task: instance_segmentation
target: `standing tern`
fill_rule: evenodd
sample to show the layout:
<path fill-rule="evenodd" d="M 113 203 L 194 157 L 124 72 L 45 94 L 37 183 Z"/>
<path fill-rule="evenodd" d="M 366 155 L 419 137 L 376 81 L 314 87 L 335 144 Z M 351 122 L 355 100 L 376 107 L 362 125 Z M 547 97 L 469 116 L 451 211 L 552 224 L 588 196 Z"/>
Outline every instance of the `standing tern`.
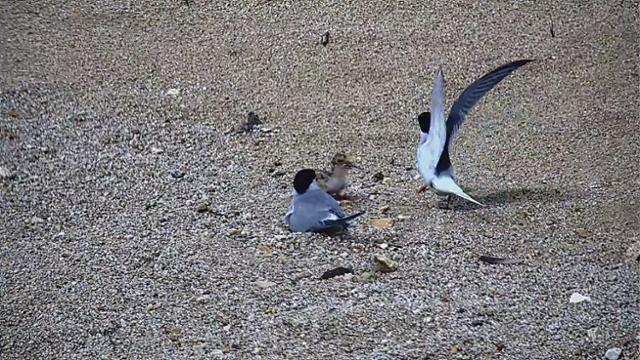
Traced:
<path fill-rule="evenodd" d="M 426 185 L 438 195 L 447 196 L 447 204 L 450 200 L 452 194 L 479 205 L 483 205 L 464 192 L 456 183 L 457 179 L 450 157 L 449 152 L 453 140 L 473 106 L 489 91 L 503 79 L 515 70 L 534 60 L 519 60 L 504 65 L 488 73 L 468 86 L 454 103 L 445 122 L 445 101 L 444 76 L 440 68 L 437 72 L 432 93 L 431 104 L 431 112 L 422 112 L 417 119 L 421 129 L 419 145 L 417 150 L 418 170 Z"/>

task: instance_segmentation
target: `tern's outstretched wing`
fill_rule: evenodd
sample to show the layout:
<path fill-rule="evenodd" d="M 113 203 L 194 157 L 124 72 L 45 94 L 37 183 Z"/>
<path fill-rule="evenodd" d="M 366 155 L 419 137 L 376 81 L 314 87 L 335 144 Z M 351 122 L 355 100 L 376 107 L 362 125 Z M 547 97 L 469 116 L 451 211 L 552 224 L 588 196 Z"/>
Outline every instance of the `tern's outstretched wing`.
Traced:
<path fill-rule="evenodd" d="M 464 122 L 466 117 L 476 103 L 488 92 L 507 76 L 517 69 L 534 60 L 519 60 L 504 65 L 486 74 L 467 87 L 454 103 L 448 116 L 446 124 L 446 140 L 444 145 L 444 149 L 436 168 L 436 172 L 439 173 L 450 168 L 451 164 L 449 156 L 449 149 L 455 136 Z"/>
<path fill-rule="evenodd" d="M 439 69 L 435 78 L 432 92 L 429 128 L 425 141 L 421 142 L 418 152 L 418 157 L 419 169 L 424 172 L 423 177 L 427 174 L 433 173 L 444 148 L 446 140 L 446 128 L 444 115 L 445 111 L 445 100 L 444 77 L 442 70 Z"/>

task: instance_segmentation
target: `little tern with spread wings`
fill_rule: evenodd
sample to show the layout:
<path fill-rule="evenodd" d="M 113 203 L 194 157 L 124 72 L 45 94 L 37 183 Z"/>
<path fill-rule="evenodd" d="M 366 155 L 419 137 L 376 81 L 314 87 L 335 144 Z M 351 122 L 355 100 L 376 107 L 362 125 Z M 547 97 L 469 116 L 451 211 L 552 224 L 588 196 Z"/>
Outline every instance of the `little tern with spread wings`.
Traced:
<path fill-rule="evenodd" d="M 519 60 L 504 65 L 488 73 L 468 86 L 454 103 L 445 122 L 445 103 L 444 76 L 441 69 L 437 72 L 432 93 L 431 104 L 431 112 L 423 112 L 417 117 L 421 129 L 419 146 L 417 152 L 418 170 L 426 185 L 438 195 L 447 195 L 449 200 L 453 194 L 476 204 L 483 205 L 462 190 L 457 184 L 457 180 L 449 154 L 449 150 L 452 146 L 453 140 L 471 109 L 482 97 L 503 79 L 515 70 L 534 60 Z"/>

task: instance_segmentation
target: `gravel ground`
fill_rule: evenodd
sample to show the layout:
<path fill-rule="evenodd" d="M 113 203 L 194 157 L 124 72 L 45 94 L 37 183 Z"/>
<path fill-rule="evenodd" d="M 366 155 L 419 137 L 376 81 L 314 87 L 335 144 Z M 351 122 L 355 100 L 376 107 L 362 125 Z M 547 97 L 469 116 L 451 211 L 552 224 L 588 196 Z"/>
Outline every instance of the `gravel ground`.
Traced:
<path fill-rule="evenodd" d="M 602 359 L 608 348 L 621 347 L 623 359 L 640 359 L 640 233 L 638 113 L 639 84 L 638 1 L 543 2 L 439 1 L 421 5 L 317 1 L 201 2 L 46 1 L 1 1 L 0 10 L 0 359 L 144 358 L 316 359 Z M 478 209 L 457 201 L 453 211 L 438 209 L 435 194 L 417 194 L 416 161 L 418 96 L 429 93 L 436 68 L 442 64 L 447 78 L 449 104 L 471 80 L 504 63 L 519 58 L 538 58 L 506 79 L 476 107 L 461 132 L 453 159 L 463 187 L 488 206 Z M 325 167 L 338 149 L 354 157 L 364 169 L 353 173 L 349 192 L 359 198 L 347 208 L 368 211 L 347 234 L 335 237 L 288 233 L 281 219 L 289 203 L 292 175 L 302 167 Z M 379 252 L 399 263 L 394 273 L 372 271 L 372 256 Z M 261 129 L 244 135 L 234 131 L 254 110 L 264 122 Z M 525 260 L 520 265 L 490 265 L 479 262 L 480 255 L 508 256 Z M 353 266 L 354 274 L 320 281 L 321 273 L 338 266 Z M 388 217 L 396 220 L 390 229 L 377 229 L 368 221 Z M 574 291 L 590 297 L 591 301 L 568 303 Z M 328 45 L 319 44 L 326 30 L 330 33 Z"/>

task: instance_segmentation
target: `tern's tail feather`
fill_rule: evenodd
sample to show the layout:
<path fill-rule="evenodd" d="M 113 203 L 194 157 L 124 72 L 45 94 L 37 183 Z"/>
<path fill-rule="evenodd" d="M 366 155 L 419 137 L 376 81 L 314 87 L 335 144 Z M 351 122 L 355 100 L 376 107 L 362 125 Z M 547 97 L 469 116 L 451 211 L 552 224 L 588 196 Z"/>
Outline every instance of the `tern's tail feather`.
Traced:
<path fill-rule="evenodd" d="M 333 219 L 329 220 L 329 219 L 323 221 L 323 225 L 330 227 L 337 226 L 345 225 L 346 224 L 350 221 L 364 214 L 365 212 L 363 211 L 352 215 L 337 219 Z"/>
<path fill-rule="evenodd" d="M 455 182 L 450 176 L 441 176 L 435 178 L 432 182 L 432 186 L 437 193 L 444 194 L 453 194 L 458 196 L 466 200 L 481 206 L 485 206 L 474 199 L 463 191 Z"/>
<path fill-rule="evenodd" d="M 457 192 L 454 194 L 466 200 L 481 206 L 485 206 L 483 204 L 477 201 L 463 191 L 461 190 Z"/>

